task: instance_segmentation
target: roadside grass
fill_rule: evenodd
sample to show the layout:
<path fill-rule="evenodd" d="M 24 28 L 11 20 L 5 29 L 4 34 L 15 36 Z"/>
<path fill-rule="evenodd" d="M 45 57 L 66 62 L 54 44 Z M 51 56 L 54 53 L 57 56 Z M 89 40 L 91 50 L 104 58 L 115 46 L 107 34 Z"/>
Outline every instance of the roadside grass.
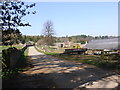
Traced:
<path fill-rule="evenodd" d="M 29 48 L 28 46 L 27 48 L 24 52 L 24 56 L 28 56 L 28 52 Z"/>
<path fill-rule="evenodd" d="M 48 46 L 37 46 L 38 48 L 42 48 L 43 47 L 46 52 L 59 53 L 63 53 L 65 49 L 68 49 L 66 48 L 55 48 Z"/>
<path fill-rule="evenodd" d="M 18 49 L 22 49 L 24 47 L 20 46 L 12 46 L 15 47 Z"/>
<path fill-rule="evenodd" d="M 105 56 L 99 55 L 77 55 L 79 54 L 74 55 L 70 54 L 72 55 L 66 54 L 62 54 L 50 52 L 45 52 L 36 47 L 35 47 L 37 51 L 38 51 L 47 55 L 49 55 L 62 59 L 70 61 L 73 61 L 82 63 L 86 64 L 95 65 L 96 66 L 104 69 L 117 70 L 119 71 L 120 69 L 120 62 L 119 57 L 120 59 L 120 54 L 116 55 L 103 55 Z"/>
<path fill-rule="evenodd" d="M 20 64 L 22 69 L 24 69 L 24 66 L 25 68 L 28 64 L 28 58 L 29 60 L 28 53 L 29 48 L 28 46 L 21 57 L 21 61 L 22 59 L 21 63 L 18 64 Z"/>
<path fill-rule="evenodd" d="M 67 60 L 74 61 L 86 64 L 94 65 L 101 68 L 113 70 L 120 70 L 120 62 L 117 58 L 117 60 L 113 59 L 113 56 L 107 56 L 101 57 L 101 55 L 66 55 L 62 54 L 64 55 L 57 55 L 58 58 L 61 58 Z"/>
<path fill-rule="evenodd" d="M 47 55 L 55 55 L 59 53 L 51 52 L 46 52 L 41 50 L 37 47 L 35 45 L 35 49 L 38 51 Z"/>

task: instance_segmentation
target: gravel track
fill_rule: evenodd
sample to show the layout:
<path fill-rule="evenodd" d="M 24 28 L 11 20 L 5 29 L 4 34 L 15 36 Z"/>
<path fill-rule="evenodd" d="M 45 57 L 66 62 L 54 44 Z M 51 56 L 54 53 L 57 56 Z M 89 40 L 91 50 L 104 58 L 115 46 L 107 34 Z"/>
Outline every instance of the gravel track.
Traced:
<path fill-rule="evenodd" d="M 65 88 L 78 89 L 82 87 L 83 88 L 118 88 L 116 87 L 120 86 L 120 75 L 117 74 L 113 72 L 107 70 L 103 70 L 94 66 L 80 63 L 69 61 L 67 61 L 50 56 L 48 56 L 44 54 L 39 52 L 32 46 L 28 48 L 30 49 L 29 50 L 28 55 L 30 56 L 30 60 L 32 67 L 28 70 L 23 72 L 19 75 L 10 82 L 8 82 L 8 84 L 10 83 L 13 85 L 9 85 L 8 89 L 9 88 Z M 13 81 L 14 79 L 14 82 L 11 82 Z"/>

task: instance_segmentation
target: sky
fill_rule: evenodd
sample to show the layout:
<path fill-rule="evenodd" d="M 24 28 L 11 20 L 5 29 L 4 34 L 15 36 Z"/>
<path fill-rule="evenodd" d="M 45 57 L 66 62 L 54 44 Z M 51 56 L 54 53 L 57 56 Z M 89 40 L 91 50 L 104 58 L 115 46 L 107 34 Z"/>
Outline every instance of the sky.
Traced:
<path fill-rule="evenodd" d="M 23 35 L 41 35 L 43 30 L 43 25 L 47 20 L 51 20 L 53 23 L 54 30 L 55 32 L 55 36 L 59 37 L 68 35 L 69 36 L 85 34 L 86 35 L 97 36 L 102 35 L 100 36 L 106 35 L 113 36 L 117 36 L 118 34 L 118 3 L 116 2 L 36 2 L 36 6 L 31 9 L 30 10 L 30 11 L 34 11 L 34 9 L 37 13 L 33 15 L 29 15 L 23 18 L 23 21 L 29 22 L 32 26 L 30 27 L 23 27 L 19 28 Z M 26 4 L 31 4 L 30 2 L 26 2 Z"/>

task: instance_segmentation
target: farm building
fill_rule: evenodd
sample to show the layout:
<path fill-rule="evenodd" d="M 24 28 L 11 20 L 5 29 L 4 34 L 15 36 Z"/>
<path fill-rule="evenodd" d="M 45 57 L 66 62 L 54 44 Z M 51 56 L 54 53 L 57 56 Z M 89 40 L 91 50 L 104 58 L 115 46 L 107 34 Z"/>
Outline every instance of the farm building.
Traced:
<path fill-rule="evenodd" d="M 120 44 L 119 40 L 120 38 L 113 38 L 109 39 L 103 39 L 93 40 L 88 43 L 84 48 L 86 48 L 91 50 L 95 50 L 98 52 L 96 53 L 101 53 L 101 50 L 107 51 L 114 50 L 120 50 Z M 90 52 L 89 50 L 89 53 L 92 53 L 92 51 Z"/>
<path fill-rule="evenodd" d="M 65 43 L 63 42 L 64 43 L 60 42 L 62 43 L 54 43 L 55 46 L 63 48 L 61 47 L 65 47 Z"/>

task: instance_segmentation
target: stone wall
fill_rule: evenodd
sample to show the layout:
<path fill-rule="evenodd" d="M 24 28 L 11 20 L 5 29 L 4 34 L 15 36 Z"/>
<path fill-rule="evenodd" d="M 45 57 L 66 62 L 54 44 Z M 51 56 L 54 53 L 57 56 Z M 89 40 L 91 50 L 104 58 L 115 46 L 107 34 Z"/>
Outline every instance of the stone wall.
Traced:
<path fill-rule="evenodd" d="M 10 57 L 10 67 L 16 67 L 17 62 L 19 61 L 22 55 L 22 52 L 19 50 L 15 49 L 11 52 Z"/>
<path fill-rule="evenodd" d="M 24 47 L 20 50 L 18 50 L 18 49 L 14 47 L 10 48 L 7 49 L 2 51 L 2 55 L 3 59 L 2 60 L 7 66 L 7 68 L 12 68 L 17 67 L 19 63 L 17 63 L 22 61 L 20 61 L 22 56 L 24 52 L 27 47 L 26 45 L 25 47 Z"/>

